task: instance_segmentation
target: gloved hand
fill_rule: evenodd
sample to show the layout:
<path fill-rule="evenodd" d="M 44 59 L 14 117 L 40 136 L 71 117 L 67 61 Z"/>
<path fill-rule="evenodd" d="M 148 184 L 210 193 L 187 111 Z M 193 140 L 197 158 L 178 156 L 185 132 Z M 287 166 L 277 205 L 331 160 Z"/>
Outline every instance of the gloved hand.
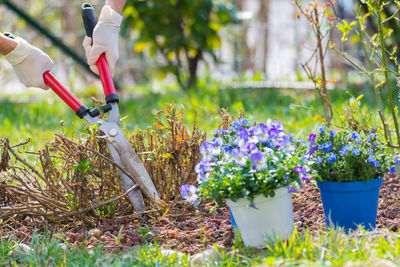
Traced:
<path fill-rule="evenodd" d="M 39 49 L 31 45 L 26 41 L 18 36 L 16 40 L 18 44 L 11 52 L 4 56 L 7 61 L 12 65 L 15 72 L 21 83 L 28 87 L 37 87 L 46 90 L 49 88 L 45 83 L 43 78 L 43 74 L 47 71 L 51 70 L 54 66 L 53 62 L 48 55 Z"/>
<path fill-rule="evenodd" d="M 99 20 L 93 32 L 93 45 L 92 42 L 92 38 L 86 36 L 83 41 L 83 45 L 88 63 L 90 66 L 91 70 L 97 74 L 99 74 L 98 69 L 96 63 L 101 54 L 105 53 L 106 58 L 111 71 L 113 71 L 119 56 L 118 47 L 118 39 L 120 27 L 123 17 L 115 11 L 109 6 L 105 5 L 102 9 Z"/>

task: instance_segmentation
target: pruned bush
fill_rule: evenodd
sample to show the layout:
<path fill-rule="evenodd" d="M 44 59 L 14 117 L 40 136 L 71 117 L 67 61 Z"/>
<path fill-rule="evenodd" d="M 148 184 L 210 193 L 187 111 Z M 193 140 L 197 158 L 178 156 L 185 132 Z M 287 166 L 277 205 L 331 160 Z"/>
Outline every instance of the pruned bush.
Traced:
<path fill-rule="evenodd" d="M 140 130 L 131 136 L 130 140 L 139 156 L 145 164 L 145 166 L 153 180 L 161 198 L 165 201 L 180 199 L 180 185 L 188 183 L 196 183 L 197 175 L 194 171 L 194 167 L 201 160 L 200 147 L 201 143 L 205 140 L 205 133 L 200 130 L 195 119 L 190 133 L 186 127 L 183 120 L 184 109 L 173 104 L 167 104 L 164 110 L 159 111 L 156 116 L 157 122 L 155 125 L 144 130 Z"/>

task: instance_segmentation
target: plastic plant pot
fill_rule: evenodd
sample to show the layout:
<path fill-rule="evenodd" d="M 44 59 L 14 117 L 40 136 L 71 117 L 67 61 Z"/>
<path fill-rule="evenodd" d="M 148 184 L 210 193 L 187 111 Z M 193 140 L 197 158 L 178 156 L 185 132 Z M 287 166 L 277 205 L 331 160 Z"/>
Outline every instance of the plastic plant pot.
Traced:
<path fill-rule="evenodd" d="M 275 196 L 266 198 L 262 195 L 258 195 L 254 200 L 255 208 L 249 206 L 249 200 L 242 198 L 235 202 L 227 199 L 227 202 L 234 219 L 242 237 L 243 242 L 247 246 L 262 248 L 269 242 L 278 239 L 285 239 L 293 232 L 293 215 L 291 194 L 288 191 L 288 187 L 280 188 L 275 191 Z"/>
<path fill-rule="evenodd" d="M 321 194 L 326 222 L 328 227 L 341 227 L 347 230 L 355 230 L 360 226 L 367 230 L 373 230 L 376 225 L 376 220 L 378 203 L 379 191 L 383 178 L 378 178 L 367 182 L 363 181 L 349 182 L 316 181 L 321 193 Z"/>

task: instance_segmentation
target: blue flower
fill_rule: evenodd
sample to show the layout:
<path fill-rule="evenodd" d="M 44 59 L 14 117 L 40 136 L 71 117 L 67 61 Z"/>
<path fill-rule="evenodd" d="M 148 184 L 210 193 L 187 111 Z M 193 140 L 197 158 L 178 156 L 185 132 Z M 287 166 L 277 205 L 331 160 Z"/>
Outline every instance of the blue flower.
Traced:
<path fill-rule="evenodd" d="M 336 155 L 334 153 L 330 153 L 329 158 L 328 156 L 327 161 L 331 163 L 335 161 L 336 159 Z"/>
<path fill-rule="evenodd" d="M 232 146 L 231 145 L 227 145 L 224 147 L 222 148 L 226 151 L 224 152 L 231 152 L 232 150 Z"/>
<path fill-rule="evenodd" d="M 334 130 L 330 130 L 329 135 L 331 136 L 329 137 L 334 137 L 336 132 Z"/>
<path fill-rule="evenodd" d="M 376 168 L 380 167 L 379 166 L 379 162 L 373 157 L 375 156 L 370 155 L 367 159 L 366 161 L 370 163 Z"/>
<path fill-rule="evenodd" d="M 320 133 L 324 133 L 325 131 L 325 126 L 321 126 L 319 129 L 319 131 Z"/>
<path fill-rule="evenodd" d="M 362 140 L 358 139 L 360 140 L 357 140 L 357 144 L 362 144 Z"/>
<path fill-rule="evenodd" d="M 343 155 L 346 155 L 347 154 L 350 149 L 351 151 L 351 146 L 347 145 L 343 146 L 341 150 L 340 149 L 340 153 Z"/>
<path fill-rule="evenodd" d="M 397 152 L 394 159 L 394 163 L 397 165 L 398 165 L 400 161 L 398 156 L 398 152 Z"/>
<path fill-rule="evenodd" d="M 329 142 L 327 142 L 327 144 L 326 142 L 324 146 L 325 152 L 329 152 L 332 148 L 332 144 Z"/>
<path fill-rule="evenodd" d="M 360 153 L 360 151 L 356 148 L 355 147 L 352 151 L 354 156 L 355 154 L 357 157 Z"/>
<path fill-rule="evenodd" d="M 372 138 L 375 138 L 373 139 L 377 138 L 377 134 L 373 132 L 370 132 L 369 136 Z"/>
<path fill-rule="evenodd" d="M 351 138 L 354 139 L 358 139 L 359 138 L 359 134 L 357 132 L 353 132 L 351 135 Z"/>
<path fill-rule="evenodd" d="M 396 173 L 396 167 L 394 166 L 393 165 L 390 169 L 390 173 L 392 174 Z"/>
<path fill-rule="evenodd" d="M 252 163 L 252 167 L 258 171 L 266 169 L 267 167 L 266 163 L 267 159 L 261 152 L 256 152 L 250 155 L 250 159 Z"/>
<path fill-rule="evenodd" d="M 318 157 L 316 160 L 316 164 L 317 162 L 318 164 L 322 162 L 323 160 L 323 158 L 322 157 Z"/>
<path fill-rule="evenodd" d="M 193 203 L 197 200 L 197 196 L 196 192 L 197 190 L 195 186 L 193 185 L 185 184 L 180 187 L 181 193 L 182 198 L 189 202 L 189 203 Z"/>

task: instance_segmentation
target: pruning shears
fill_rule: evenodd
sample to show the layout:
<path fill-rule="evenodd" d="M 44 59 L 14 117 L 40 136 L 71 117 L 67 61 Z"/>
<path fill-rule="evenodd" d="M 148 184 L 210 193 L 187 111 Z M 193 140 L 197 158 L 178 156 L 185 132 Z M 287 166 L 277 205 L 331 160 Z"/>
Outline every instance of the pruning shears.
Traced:
<path fill-rule="evenodd" d="M 107 144 L 111 155 L 114 162 L 121 167 L 134 178 L 134 181 L 121 171 L 119 173 L 119 177 L 125 190 L 129 190 L 137 184 L 138 188 L 130 192 L 128 196 L 135 210 L 138 212 L 144 211 L 144 201 L 141 191 L 150 198 L 156 200 L 160 199 L 159 195 L 152 181 L 143 164 L 122 131 L 119 126 L 120 116 L 118 105 L 119 97 L 115 90 L 115 88 L 107 61 L 103 53 L 97 61 L 97 65 L 105 96 L 106 104 L 101 107 L 104 113 L 108 113 L 107 121 L 99 118 L 100 112 L 97 108 L 91 110 L 77 98 L 67 89 L 48 71 L 43 74 L 44 81 L 76 114 L 79 118 L 84 119 L 91 124 L 96 124 L 100 125 L 98 129 L 103 132 L 108 141 Z M 87 36 L 92 37 L 93 30 L 97 23 L 97 17 L 94 9 L 92 5 L 85 3 L 82 6 L 82 16 Z M 10 38 L 16 38 L 11 34 L 4 34 Z"/>

